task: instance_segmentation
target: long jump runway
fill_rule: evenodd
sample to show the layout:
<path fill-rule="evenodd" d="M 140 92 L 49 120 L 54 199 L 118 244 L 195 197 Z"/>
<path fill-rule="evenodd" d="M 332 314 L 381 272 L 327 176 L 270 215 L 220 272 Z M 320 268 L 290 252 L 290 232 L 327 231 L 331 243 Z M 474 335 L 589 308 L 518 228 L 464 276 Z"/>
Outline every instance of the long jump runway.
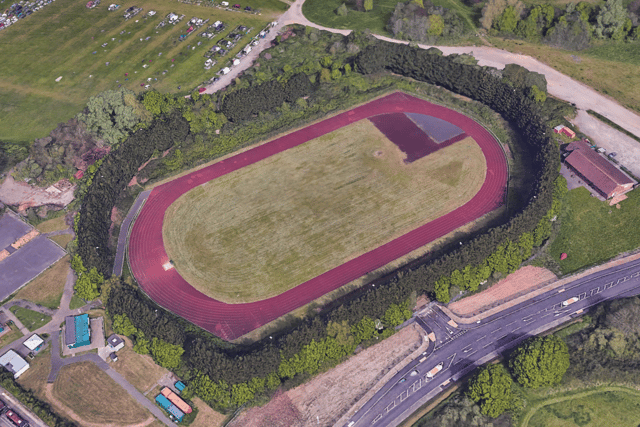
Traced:
<path fill-rule="evenodd" d="M 161 306 L 225 340 L 233 340 L 366 274 L 492 211 L 502 204 L 507 182 L 507 164 L 501 147 L 488 131 L 471 119 L 457 112 L 402 93 L 397 92 L 294 132 L 154 188 L 133 226 L 129 242 L 129 258 L 132 272 L 144 292 Z M 272 298 L 246 304 L 227 304 L 211 298 L 198 291 L 185 281 L 175 269 L 164 270 L 163 265 L 169 260 L 163 244 L 162 227 L 165 210 L 180 196 L 199 185 L 360 120 L 373 116 L 395 112 L 417 113 L 440 118 L 456 125 L 475 140 L 481 148 L 486 160 L 487 170 L 485 181 L 477 194 L 463 206 L 404 235 Z"/>

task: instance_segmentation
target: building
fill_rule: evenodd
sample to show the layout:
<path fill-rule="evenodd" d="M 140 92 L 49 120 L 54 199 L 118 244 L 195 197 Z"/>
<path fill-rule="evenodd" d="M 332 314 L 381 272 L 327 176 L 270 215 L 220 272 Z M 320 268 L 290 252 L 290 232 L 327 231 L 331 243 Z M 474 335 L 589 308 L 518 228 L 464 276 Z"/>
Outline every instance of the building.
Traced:
<path fill-rule="evenodd" d="M 161 391 L 161 395 L 165 397 L 179 409 L 186 414 L 192 413 L 192 408 L 186 402 L 170 389 L 168 387 L 164 387 Z"/>
<path fill-rule="evenodd" d="M 117 335 L 115 334 L 114 334 L 109 337 L 108 337 L 107 341 L 109 346 L 115 353 L 124 347 L 124 340 Z"/>
<path fill-rule="evenodd" d="M 554 128 L 554 132 L 559 134 L 563 134 L 568 137 L 573 139 L 576 135 L 574 131 L 567 127 L 563 125 L 559 125 L 555 127 Z"/>
<path fill-rule="evenodd" d="M 14 374 L 14 378 L 16 379 L 30 367 L 29 363 L 19 355 L 13 350 L 10 350 L 0 357 L 0 364 L 6 369 Z"/>
<path fill-rule="evenodd" d="M 76 316 L 67 316 L 65 319 L 65 343 L 68 348 L 76 348 L 92 344 L 91 343 L 89 322 L 89 318 L 88 313 Z"/>
<path fill-rule="evenodd" d="M 163 394 L 158 394 L 155 399 L 157 404 L 161 406 L 164 409 L 170 414 L 176 418 L 179 423 L 181 421 L 185 414 L 175 405 L 168 400 Z"/>
<path fill-rule="evenodd" d="M 590 144 L 583 140 L 569 143 L 566 149 L 569 153 L 564 160 L 568 167 L 578 175 L 594 189 L 606 199 L 609 199 L 623 194 L 633 189 L 635 182 L 604 157 L 597 152 L 590 148 Z"/>
<path fill-rule="evenodd" d="M 23 344 L 24 345 L 31 351 L 33 352 L 37 352 L 43 346 L 44 342 L 44 341 L 39 335 L 35 334 L 34 334 L 26 340 Z"/>

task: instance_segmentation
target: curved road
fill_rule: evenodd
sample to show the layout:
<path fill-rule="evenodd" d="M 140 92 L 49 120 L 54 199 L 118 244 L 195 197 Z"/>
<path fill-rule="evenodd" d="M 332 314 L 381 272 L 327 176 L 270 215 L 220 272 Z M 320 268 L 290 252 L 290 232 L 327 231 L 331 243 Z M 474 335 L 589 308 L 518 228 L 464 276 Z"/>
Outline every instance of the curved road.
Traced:
<path fill-rule="evenodd" d="M 344 425 L 352 427 L 377 426 L 396 426 L 424 404 L 445 389 L 450 382 L 459 380 L 477 367 L 489 361 L 525 340 L 565 322 L 594 306 L 606 300 L 636 295 L 640 293 L 640 260 L 636 260 L 577 279 L 561 288 L 552 290 L 482 320 L 480 324 L 456 325 L 439 308 L 437 304 L 432 304 L 418 314 L 418 324 L 425 324 L 436 333 L 436 345 L 434 351 L 422 362 L 418 359 L 410 363 L 386 384 Z M 425 374 L 441 362 L 444 368 L 431 379 Z M 574 297 L 580 300 L 564 307 L 562 302 Z"/>

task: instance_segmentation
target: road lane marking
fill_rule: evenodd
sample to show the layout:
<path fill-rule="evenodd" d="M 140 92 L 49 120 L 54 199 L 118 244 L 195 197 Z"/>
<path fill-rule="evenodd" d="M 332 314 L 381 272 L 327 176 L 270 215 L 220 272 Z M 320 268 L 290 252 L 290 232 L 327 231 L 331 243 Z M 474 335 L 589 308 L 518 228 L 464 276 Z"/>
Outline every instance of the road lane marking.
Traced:
<path fill-rule="evenodd" d="M 501 330 L 503 328 L 499 327 L 501 328 L 498 328 L 491 332 L 491 334 L 493 334 Z"/>

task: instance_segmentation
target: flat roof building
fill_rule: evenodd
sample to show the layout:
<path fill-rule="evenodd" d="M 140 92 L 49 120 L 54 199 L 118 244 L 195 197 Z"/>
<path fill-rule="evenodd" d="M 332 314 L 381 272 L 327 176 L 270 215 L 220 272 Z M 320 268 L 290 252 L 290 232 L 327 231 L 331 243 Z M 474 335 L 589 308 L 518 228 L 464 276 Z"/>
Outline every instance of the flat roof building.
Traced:
<path fill-rule="evenodd" d="M 67 316 L 65 319 L 65 343 L 68 348 L 77 348 L 91 344 L 89 322 L 89 318 L 88 313 L 76 316 Z"/>
<path fill-rule="evenodd" d="M 26 340 L 23 344 L 31 351 L 36 351 L 40 349 L 44 343 L 44 341 L 39 335 L 35 334 L 34 334 Z"/>
<path fill-rule="evenodd" d="M 13 350 L 10 350 L 0 357 L 0 365 L 1 365 L 14 374 L 14 378 L 16 379 L 30 367 L 29 363 L 19 355 Z"/>
<path fill-rule="evenodd" d="M 109 345 L 113 351 L 117 351 L 123 348 L 124 346 L 124 340 L 117 335 L 116 334 L 112 334 L 107 340 Z"/>

